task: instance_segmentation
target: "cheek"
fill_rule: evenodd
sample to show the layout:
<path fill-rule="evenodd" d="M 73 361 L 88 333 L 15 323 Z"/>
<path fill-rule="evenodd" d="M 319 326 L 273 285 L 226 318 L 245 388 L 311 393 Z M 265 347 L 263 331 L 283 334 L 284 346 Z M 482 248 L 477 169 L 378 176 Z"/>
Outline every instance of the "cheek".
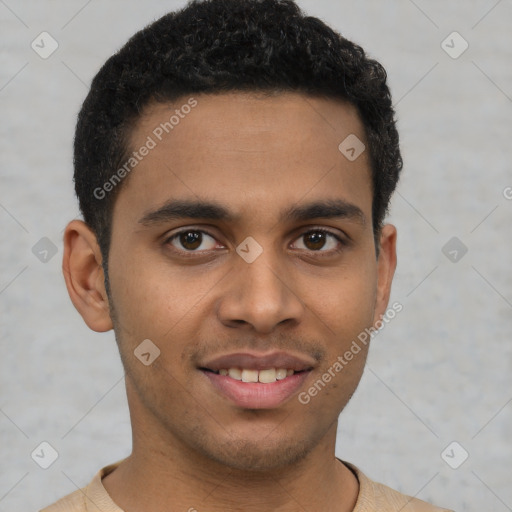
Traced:
<path fill-rule="evenodd" d="M 362 261 L 355 264 L 340 268 L 331 274 L 320 279 L 312 279 L 304 284 L 304 301 L 314 310 L 316 315 L 325 324 L 327 337 L 336 336 L 338 340 L 345 342 L 372 324 L 374 315 L 377 286 L 376 264 L 370 261 L 367 265 Z"/>
<path fill-rule="evenodd" d="M 199 275 L 193 268 L 173 268 L 161 258 L 151 258 L 150 254 L 146 253 L 122 258 L 111 258 L 110 273 L 111 288 L 117 323 L 117 327 L 122 330 L 123 343 L 134 346 L 149 337 L 159 348 L 168 350 L 170 344 L 177 352 L 180 338 L 186 339 L 185 331 L 190 327 L 191 318 L 196 317 L 199 309 L 203 308 L 208 294 L 222 275 L 204 272 Z M 169 344 L 171 338 L 173 343 Z"/>

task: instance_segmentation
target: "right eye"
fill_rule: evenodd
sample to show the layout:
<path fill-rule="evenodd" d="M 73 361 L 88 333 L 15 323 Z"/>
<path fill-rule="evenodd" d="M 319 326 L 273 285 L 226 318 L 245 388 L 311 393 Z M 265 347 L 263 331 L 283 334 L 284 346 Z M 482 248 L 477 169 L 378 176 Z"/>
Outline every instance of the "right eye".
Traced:
<path fill-rule="evenodd" d="M 184 229 L 174 234 L 168 238 L 165 243 L 173 246 L 177 251 L 185 253 L 193 253 L 211 250 L 215 248 L 215 241 L 214 237 L 205 231 L 194 229 Z M 197 250 L 204 244 L 207 244 L 201 251 Z"/>

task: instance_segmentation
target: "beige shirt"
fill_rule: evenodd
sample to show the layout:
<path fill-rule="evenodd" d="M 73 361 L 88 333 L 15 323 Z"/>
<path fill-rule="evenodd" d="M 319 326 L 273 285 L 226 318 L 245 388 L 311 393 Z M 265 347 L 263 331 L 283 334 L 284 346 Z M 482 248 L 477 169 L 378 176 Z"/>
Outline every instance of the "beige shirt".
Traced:
<path fill-rule="evenodd" d="M 382 484 L 374 482 L 367 477 L 357 468 L 349 463 L 342 462 L 356 474 L 359 482 L 359 495 L 353 512 L 451 512 L 451 511 L 433 506 L 425 502 L 402 494 Z M 102 483 L 102 478 L 112 472 L 122 462 L 120 461 L 100 470 L 89 485 L 70 494 L 49 507 L 45 508 L 39 512 L 124 512 L 121 508 L 116 505 L 108 494 Z"/>

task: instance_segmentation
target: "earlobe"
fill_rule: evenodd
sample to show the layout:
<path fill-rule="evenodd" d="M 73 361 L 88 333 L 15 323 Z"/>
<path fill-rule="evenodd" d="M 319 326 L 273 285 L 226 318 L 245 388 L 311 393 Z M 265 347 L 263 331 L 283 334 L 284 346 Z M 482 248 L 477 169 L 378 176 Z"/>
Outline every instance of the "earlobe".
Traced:
<path fill-rule="evenodd" d="M 382 315 L 384 315 L 389 302 L 392 282 L 397 262 L 396 248 L 397 232 L 395 226 L 388 224 L 382 227 L 380 239 L 380 250 L 377 264 L 378 270 L 378 277 L 376 303 L 375 310 L 374 323 L 381 319 Z"/>
<path fill-rule="evenodd" d="M 98 332 L 104 332 L 113 328 L 112 321 L 110 316 L 108 299 L 104 283 L 104 277 L 101 252 L 95 235 L 88 225 L 79 220 L 73 220 L 67 225 L 64 235 L 64 251 L 62 267 L 67 289 L 71 300 L 89 328 Z"/>

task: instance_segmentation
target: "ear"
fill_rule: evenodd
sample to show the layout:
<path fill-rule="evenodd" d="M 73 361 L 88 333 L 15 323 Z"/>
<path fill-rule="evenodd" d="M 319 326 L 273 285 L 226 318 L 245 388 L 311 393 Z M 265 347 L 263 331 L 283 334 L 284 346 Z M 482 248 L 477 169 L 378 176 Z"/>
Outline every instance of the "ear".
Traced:
<path fill-rule="evenodd" d="M 62 268 L 68 292 L 71 300 L 89 328 L 98 332 L 104 332 L 114 328 L 110 316 L 108 299 L 104 283 L 104 273 L 102 267 L 102 255 L 95 235 L 88 225 L 79 220 L 73 220 L 67 225 L 64 235 L 64 251 Z"/>
<path fill-rule="evenodd" d="M 388 224 L 382 227 L 380 238 L 380 248 L 377 266 L 378 278 L 376 299 L 374 319 L 374 324 L 384 315 L 390 298 L 391 286 L 397 262 L 396 248 L 397 232 L 395 226 Z"/>

